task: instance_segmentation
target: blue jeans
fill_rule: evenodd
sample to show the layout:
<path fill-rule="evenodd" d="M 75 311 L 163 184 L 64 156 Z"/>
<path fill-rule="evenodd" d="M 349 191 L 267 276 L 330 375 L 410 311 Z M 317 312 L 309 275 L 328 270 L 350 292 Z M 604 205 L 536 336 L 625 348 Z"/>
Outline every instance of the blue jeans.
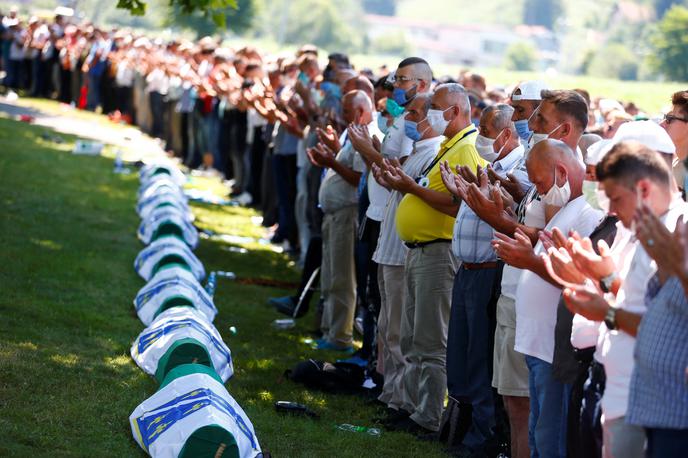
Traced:
<path fill-rule="evenodd" d="M 525 358 L 529 371 L 530 406 L 529 429 L 529 445 L 531 453 L 531 458 L 552 458 L 557 457 L 566 458 L 566 433 L 568 406 L 571 390 L 571 384 L 563 384 L 555 380 L 552 375 L 552 365 L 538 358 L 526 355 Z"/>
<path fill-rule="evenodd" d="M 495 423 L 495 414 L 493 394 L 491 382 L 492 378 L 493 337 L 495 330 L 494 309 L 496 305 L 495 294 L 501 268 L 492 268 L 477 270 L 468 270 L 460 266 L 454 280 L 450 317 L 448 330 L 446 363 L 448 392 L 450 396 L 463 404 L 469 404 L 473 407 L 471 424 L 462 443 L 472 449 L 480 449 L 493 434 Z"/>

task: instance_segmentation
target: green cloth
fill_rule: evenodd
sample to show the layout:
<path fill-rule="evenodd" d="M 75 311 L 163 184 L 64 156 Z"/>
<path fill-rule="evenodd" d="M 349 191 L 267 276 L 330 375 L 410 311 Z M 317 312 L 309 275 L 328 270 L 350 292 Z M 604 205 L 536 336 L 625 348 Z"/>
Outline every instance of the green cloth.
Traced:
<path fill-rule="evenodd" d="M 153 319 L 157 318 L 160 314 L 169 309 L 175 307 L 195 307 L 192 301 L 188 297 L 179 295 L 177 296 L 173 296 L 165 300 L 155 313 Z"/>
<path fill-rule="evenodd" d="M 223 381 L 213 368 L 199 364 L 183 364 L 174 368 L 168 372 L 158 390 L 162 389 L 167 385 L 176 379 L 187 375 L 199 373 L 200 374 L 205 374 L 210 376 L 218 381 L 218 383 L 223 384 Z"/>
<path fill-rule="evenodd" d="M 177 341 L 172 344 L 158 362 L 158 366 L 154 377 L 160 382 L 164 380 L 166 375 L 174 368 L 184 364 L 199 364 L 213 368 L 212 360 L 205 346 L 195 339 L 191 338 L 185 338 Z"/>
<path fill-rule="evenodd" d="M 223 428 L 217 425 L 209 425 L 196 430 L 187 440 L 179 455 L 179 458 L 195 458 L 199 457 L 218 458 L 239 458 L 239 448 L 233 435 Z"/>

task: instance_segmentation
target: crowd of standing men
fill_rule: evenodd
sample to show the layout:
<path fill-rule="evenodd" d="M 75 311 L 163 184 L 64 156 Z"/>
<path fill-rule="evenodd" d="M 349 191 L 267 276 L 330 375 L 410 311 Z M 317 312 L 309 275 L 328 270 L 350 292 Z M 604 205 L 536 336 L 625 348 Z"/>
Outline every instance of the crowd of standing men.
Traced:
<path fill-rule="evenodd" d="M 214 171 L 232 180 L 231 194 L 240 202 L 262 208 L 266 225 L 277 225 L 272 239 L 299 254 L 303 269 L 302 287 L 295 295 L 270 300 L 280 311 L 303 316 L 315 293 L 308 280 L 319 271 L 320 289 L 316 309 L 320 335 L 315 348 L 338 351 L 384 378 L 378 400 L 387 408 L 380 421 L 387 429 L 411 432 L 426 440 L 443 440 L 455 456 L 492 456 L 501 421 L 510 432 L 511 457 L 679 457 L 688 449 L 688 239 L 683 165 L 688 155 L 688 90 L 666 95 L 671 108 L 658 123 L 631 104 L 595 97 L 580 89 L 549 89 L 540 81 L 521 81 L 508 88 L 488 88 L 480 75 L 468 72 L 438 80 L 424 58 L 405 57 L 393 71 L 355 70 L 345 54 L 330 54 L 323 68 L 317 47 L 305 45 L 294 55 L 267 56 L 250 47 L 230 50 L 208 36 L 196 42 L 152 40 L 123 30 L 105 30 L 90 24 L 71 24 L 59 15 L 51 22 L 32 17 L 26 25 L 12 12 L 2 19 L 2 65 L 5 87 L 107 113 L 134 124 L 158 138 L 189 167 Z M 360 327 L 364 345 L 352 354 L 354 327 Z"/>

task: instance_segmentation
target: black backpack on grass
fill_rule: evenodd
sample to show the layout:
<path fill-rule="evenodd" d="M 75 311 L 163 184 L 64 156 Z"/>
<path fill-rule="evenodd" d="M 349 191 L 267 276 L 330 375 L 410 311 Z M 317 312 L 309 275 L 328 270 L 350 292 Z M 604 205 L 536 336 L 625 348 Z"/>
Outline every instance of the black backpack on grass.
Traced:
<path fill-rule="evenodd" d="M 297 383 L 301 383 L 309 388 L 321 390 L 334 393 L 355 393 L 363 390 L 362 386 L 365 380 L 365 369 L 357 365 L 343 362 L 332 363 L 311 359 L 299 363 L 291 370 L 287 370 L 284 375 L 291 380 Z"/>

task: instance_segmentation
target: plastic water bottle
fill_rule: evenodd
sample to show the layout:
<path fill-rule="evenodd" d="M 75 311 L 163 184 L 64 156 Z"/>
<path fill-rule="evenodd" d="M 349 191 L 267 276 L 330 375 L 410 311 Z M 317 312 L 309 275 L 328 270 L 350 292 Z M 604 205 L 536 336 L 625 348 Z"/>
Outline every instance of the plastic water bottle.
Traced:
<path fill-rule="evenodd" d="M 227 279 L 231 280 L 235 280 L 236 278 L 236 274 L 233 272 L 219 271 L 214 272 L 216 273 L 217 277 L 227 278 Z"/>
<path fill-rule="evenodd" d="M 115 173 L 121 173 L 123 168 L 122 152 L 119 148 L 116 152 L 116 154 L 114 162 L 114 169 Z"/>
<path fill-rule="evenodd" d="M 208 279 L 205 288 L 206 291 L 210 297 L 213 297 L 216 285 L 216 272 L 211 272 L 208 277 Z"/>
<path fill-rule="evenodd" d="M 371 436 L 377 437 L 381 435 L 381 430 L 377 428 L 370 428 L 362 426 L 357 426 L 349 424 L 341 424 L 336 426 L 336 429 L 343 431 L 361 433 L 365 433 Z"/>

